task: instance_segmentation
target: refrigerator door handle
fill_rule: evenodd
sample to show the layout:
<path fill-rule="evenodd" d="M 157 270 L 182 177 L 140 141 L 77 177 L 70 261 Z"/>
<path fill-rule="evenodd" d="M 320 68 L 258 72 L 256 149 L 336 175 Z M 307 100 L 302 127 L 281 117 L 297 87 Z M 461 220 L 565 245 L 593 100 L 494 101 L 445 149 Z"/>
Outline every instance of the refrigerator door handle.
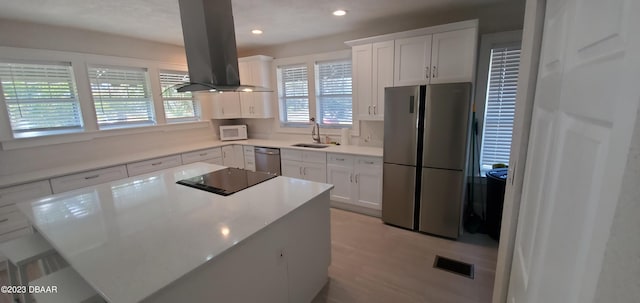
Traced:
<path fill-rule="evenodd" d="M 409 113 L 414 113 L 415 109 L 415 96 L 410 96 L 409 109 Z"/>

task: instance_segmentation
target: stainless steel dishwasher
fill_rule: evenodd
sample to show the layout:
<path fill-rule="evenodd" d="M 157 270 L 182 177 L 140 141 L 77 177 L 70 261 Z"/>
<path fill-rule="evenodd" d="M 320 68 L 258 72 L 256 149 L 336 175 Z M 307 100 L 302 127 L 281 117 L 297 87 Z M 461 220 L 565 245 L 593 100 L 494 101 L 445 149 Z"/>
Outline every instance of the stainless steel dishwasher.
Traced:
<path fill-rule="evenodd" d="M 255 161 L 256 171 L 266 172 L 278 175 L 281 175 L 281 167 L 280 150 L 276 148 L 256 147 L 254 148 L 255 156 Z"/>

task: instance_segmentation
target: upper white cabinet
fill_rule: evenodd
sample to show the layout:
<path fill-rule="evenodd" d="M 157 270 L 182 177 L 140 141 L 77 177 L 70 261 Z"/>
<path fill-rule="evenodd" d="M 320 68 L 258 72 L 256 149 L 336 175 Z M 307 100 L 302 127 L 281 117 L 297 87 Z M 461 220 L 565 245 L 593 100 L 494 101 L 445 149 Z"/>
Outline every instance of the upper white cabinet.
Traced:
<path fill-rule="evenodd" d="M 394 41 L 386 41 L 354 46 L 352 50 L 353 99 L 358 109 L 358 118 L 361 120 L 382 120 L 384 115 L 384 88 L 393 86 L 394 64 Z"/>
<path fill-rule="evenodd" d="M 475 60 L 477 33 L 476 27 L 435 34 L 433 35 L 431 57 L 431 83 L 471 82 L 473 78 Z"/>
<path fill-rule="evenodd" d="M 241 84 L 248 85 L 258 86 L 272 89 L 270 73 L 271 62 L 273 58 L 259 55 L 239 59 L 239 69 Z M 273 113 L 271 103 L 272 92 L 246 92 L 239 93 L 241 106 L 242 117 L 247 118 L 273 118 Z"/>
<path fill-rule="evenodd" d="M 420 36 L 395 40 L 394 80 L 394 86 L 403 86 L 427 84 L 429 82 L 431 67 L 431 59 L 432 35 Z"/>
<path fill-rule="evenodd" d="M 273 113 L 271 104 L 272 92 L 225 92 L 212 95 L 213 107 L 212 119 L 257 118 L 273 118 Z M 240 80 L 242 85 L 247 85 L 258 86 L 272 89 L 270 71 L 272 58 L 265 56 L 259 55 L 250 57 L 240 58 L 238 64 Z"/>

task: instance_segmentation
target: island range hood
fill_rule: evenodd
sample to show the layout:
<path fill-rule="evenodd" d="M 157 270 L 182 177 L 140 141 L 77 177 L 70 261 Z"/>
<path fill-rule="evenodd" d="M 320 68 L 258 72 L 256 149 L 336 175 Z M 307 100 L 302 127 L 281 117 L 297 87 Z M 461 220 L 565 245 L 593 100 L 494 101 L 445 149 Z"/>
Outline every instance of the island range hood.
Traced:
<path fill-rule="evenodd" d="M 177 86 L 178 92 L 201 91 L 222 92 L 226 91 L 245 92 L 265 92 L 272 91 L 267 88 L 240 84 L 234 24 L 231 0 L 179 0 L 180 13 L 185 47 L 190 79 L 190 83 Z"/>

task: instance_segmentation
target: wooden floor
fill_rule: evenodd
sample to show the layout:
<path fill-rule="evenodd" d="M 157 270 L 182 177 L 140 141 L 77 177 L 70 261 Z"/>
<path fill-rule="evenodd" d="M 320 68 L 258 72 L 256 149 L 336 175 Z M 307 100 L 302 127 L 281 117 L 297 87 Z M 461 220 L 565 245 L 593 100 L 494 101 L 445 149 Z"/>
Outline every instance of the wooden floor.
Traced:
<path fill-rule="evenodd" d="M 315 299 L 313 303 L 328 302 L 336 303 L 341 302 L 397 302 L 458 303 L 475 302 L 482 303 L 491 302 L 491 298 L 497 257 L 497 243 L 484 234 L 464 235 L 458 242 L 409 231 L 383 224 L 379 219 L 332 208 L 331 213 L 332 264 L 329 269 L 329 282 Z M 433 268 L 435 254 L 475 265 L 475 278 L 471 279 L 448 272 Z"/>
<path fill-rule="evenodd" d="M 486 236 L 481 234 L 463 236 L 458 242 L 413 232 L 383 224 L 380 219 L 331 208 L 332 263 L 329 269 L 329 281 L 312 303 L 398 302 L 445 303 L 486 303 L 491 301 L 497 254 L 497 243 Z M 471 279 L 433 268 L 435 254 L 475 265 L 475 278 Z M 31 280 L 40 276 L 38 267 L 34 264 L 27 269 Z M 6 271 L 0 271 L 0 285 L 8 285 Z M 10 296 L 0 294 L 0 303 L 11 303 Z"/>

